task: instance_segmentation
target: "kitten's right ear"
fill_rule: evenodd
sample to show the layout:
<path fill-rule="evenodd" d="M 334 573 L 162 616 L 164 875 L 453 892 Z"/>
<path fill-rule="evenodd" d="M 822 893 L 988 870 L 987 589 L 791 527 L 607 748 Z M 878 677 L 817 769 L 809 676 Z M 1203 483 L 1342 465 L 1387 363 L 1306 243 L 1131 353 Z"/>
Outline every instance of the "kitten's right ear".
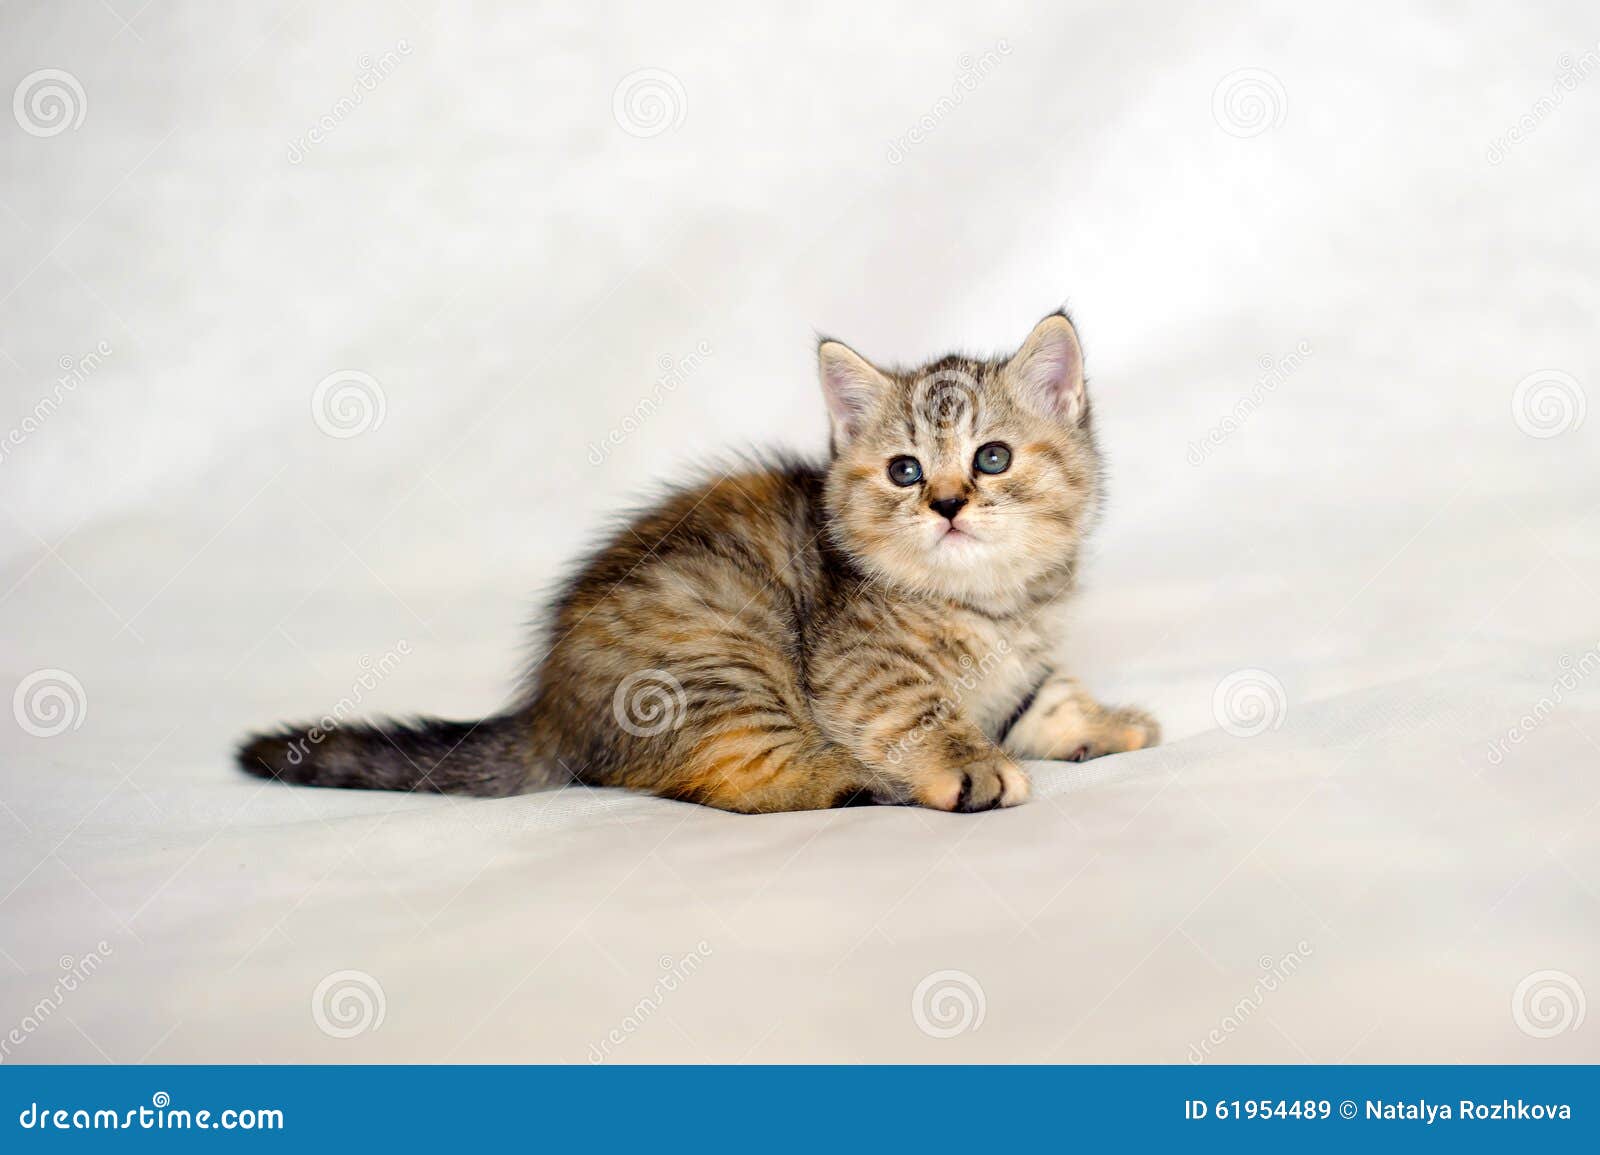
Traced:
<path fill-rule="evenodd" d="M 844 444 L 859 434 L 878 403 L 892 388 L 891 382 L 878 370 L 858 354 L 837 340 L 823 340 L 818 348 L 819 376 L 823 394 L 829 413 L 834 445 Z"/>
<path fill-rule="evenodd" d="M 1007 363 L 1007 372 L 1020 395 L 1037 410 L 1076 426 L 1087 412 L 1082 350 L 1074 326 L 1064 312 L 1057 312 L 1044 318 L 1036 325 L 1023 345 Z"/>

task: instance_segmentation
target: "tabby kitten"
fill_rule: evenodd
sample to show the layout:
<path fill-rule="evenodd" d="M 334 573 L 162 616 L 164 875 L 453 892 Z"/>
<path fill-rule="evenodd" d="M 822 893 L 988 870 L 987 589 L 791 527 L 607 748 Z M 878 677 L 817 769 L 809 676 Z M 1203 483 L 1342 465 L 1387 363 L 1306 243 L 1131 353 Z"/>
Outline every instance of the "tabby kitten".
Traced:
<path fill-rule="evenodd" d="M 1003 361 L 947 357 L 910 372 L 879 368 L 836 340 L 819 345 L 820 379 L 833 430 L 829 460 L 822 466 L 783 459 L 678 490 L 619 532 L 579 569 L 556 598 L 540 660 L 509 711 L 475 724 L 440 721 L 295 727 L 247 739 L 237 757 L 249 773 L 304 784 L 500 796 L 568 782 L 623 787 L 739 812 L 793 811 L 877 802 L 968 812 L 1018 805 L 1030 795 L 1020 758 L 1081 759 L 1153 745 L 1159 726 L 1141 711 L 1101 707 L 1053 665 L 1063 607 L 1074 586 L 1079 550 L 1100 498 L 1100 468 L 1076 332 L 1065 313 L 1042 319 L 1016 353 Z"/>

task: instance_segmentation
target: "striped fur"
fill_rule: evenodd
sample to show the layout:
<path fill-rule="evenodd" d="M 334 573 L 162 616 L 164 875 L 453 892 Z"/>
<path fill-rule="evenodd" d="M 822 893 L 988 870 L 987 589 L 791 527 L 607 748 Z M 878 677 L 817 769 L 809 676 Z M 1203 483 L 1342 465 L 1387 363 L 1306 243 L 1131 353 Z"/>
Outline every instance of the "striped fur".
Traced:
<path fill-rule="evenodd" d="M 1074 586 L 1079 549 L 1101 499 L 1100 466 L 1075 330 L 1062 313 L 1042 320 L 1017 354 L 996 360 L 948 357 L 909 372 L 878 368 L 837 342 L 822 342 L 818 357 L 834 435 L 828 462 L 760 461 L 677 490 L 632 521 L 578 568 L 554 602 L 537 660 L 511 712 L 485 722 L 286 729 L 247 740 L 239 763 L 252 773 L 308 784 L 502 795 L 572 781 L 631 789 L 740 812 L 789 811 L 880 801 L 970 812 L 1021 803 L 1030 790 L 1020 757 L 1091 757 L 1155 743 L 1159 728 L 1139 711 L 1102 708 L 1052 666 L 1062 609 Z M 974 467 L 977 450 L 998 441 L 1010 451 L 1009 468 L 988 474 Z M 886 467 L 900 456 L 915 457 L 923 475 L 914 485 L 896 486 Z"/>

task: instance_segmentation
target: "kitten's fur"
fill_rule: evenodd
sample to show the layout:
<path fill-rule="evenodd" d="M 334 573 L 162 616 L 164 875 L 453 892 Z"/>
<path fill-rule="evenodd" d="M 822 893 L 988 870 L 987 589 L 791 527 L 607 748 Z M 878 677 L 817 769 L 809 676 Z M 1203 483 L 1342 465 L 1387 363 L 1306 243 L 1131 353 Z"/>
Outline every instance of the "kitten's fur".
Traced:
<path fill-rule="evenodd" d="M 313 785 L 505 795 L 571 781 L 628 788 L 745 813 L 813 809 L 875 801 L 971 812 L 1022 803 L 1030 789 L 1017 758 L 1085 758 L 1154 744 L 1159 727 L 1138 710 L 1102 708 L 1053 666 L 1061 610 L 1074 585 L 1080 544 L 1100 501 L 1100 468 L 1076 332 L 1064 313 L 1041 320 L 1016 355 L 991 362 L 950 356 L 910 372 L 879 369 L 835 340 L 819 346 L 820 376 L 832 424 L 832 453 L 824 467 L 791 461 L 752 467 L 677 491 L 634 521 L 582 565 L 555 601 L 541 660 L 509 712 L 475 724 L 434 721 L 289 729 L 250 738 L 238 753 L 248 772 Z M 1010 448 L 1010 466 L 998 474 L 978 471 L 974 453 L 995 441 Z M 891 481 L 886 467 L 902 454 L 919 461 L 923 478 L 903 488 Z"/>

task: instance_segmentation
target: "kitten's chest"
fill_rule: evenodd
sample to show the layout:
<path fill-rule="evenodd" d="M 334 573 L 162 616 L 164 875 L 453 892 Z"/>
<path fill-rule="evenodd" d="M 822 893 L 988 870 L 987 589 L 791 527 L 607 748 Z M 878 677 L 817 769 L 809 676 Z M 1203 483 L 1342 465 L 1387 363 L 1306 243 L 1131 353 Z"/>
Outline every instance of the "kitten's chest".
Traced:
<path fill-rule="evenodd" d="M 1011 718 L 1017 708 L 1049 670 L 1061 623 L 1055 614 L 1003 621 L 960 610 L 941 622 L 941 664 L 950 698 L 959 703 L 965 714 L 992 736 Z"/>

